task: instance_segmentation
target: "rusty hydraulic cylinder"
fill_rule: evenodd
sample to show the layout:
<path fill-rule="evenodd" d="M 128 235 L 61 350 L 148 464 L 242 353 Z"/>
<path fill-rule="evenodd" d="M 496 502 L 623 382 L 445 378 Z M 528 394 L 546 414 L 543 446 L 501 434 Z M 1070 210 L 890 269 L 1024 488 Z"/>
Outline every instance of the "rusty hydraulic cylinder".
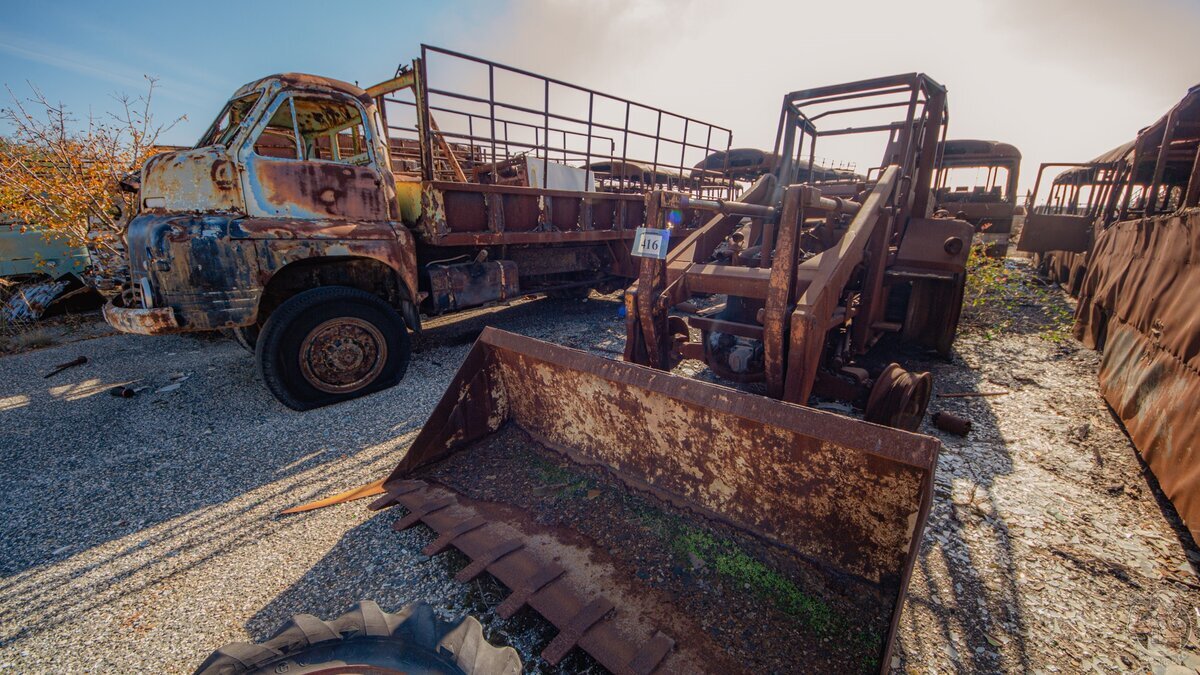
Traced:
<path fill-rule="evenodd" d="M 700 199 L 684 195 L 680 198 L 681 208 L 692 208 L 712 211 L 726 215 L 736 215 L 759 218 L 770 220 L 774 219 L 776 215 L 776 209 L 771 206 L 753 204 L 737 201 Z"/>

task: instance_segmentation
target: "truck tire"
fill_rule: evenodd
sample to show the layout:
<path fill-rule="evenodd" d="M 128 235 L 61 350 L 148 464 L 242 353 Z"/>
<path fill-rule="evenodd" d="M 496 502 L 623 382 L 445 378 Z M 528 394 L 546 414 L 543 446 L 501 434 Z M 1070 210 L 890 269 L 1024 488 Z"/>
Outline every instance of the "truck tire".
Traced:
<path fill-rule="evenodd" d="M 403 320 L 397 312 L 380 298 L 358 289 L 339 286 L 329 286 L 307 290 L 287 300 L 271 314 L 258 337 L 255 354 L 260 375 L 270 391 L 281 403 L 295 410 L 307 410 L 354 398 L 393 386 L 403 378 L 410 360 L 410 340 Z"/>
<path fill-rule="evenodd" d="M 519 657 L 512 647 L 496 648 L 487 642 L 478 621 L 469 616 L 457 621 L 440 621 L 427 604 L 407 606 L 395 614 L 383 612 L 375 602 L 362 601 L 333 621 L 323 621 L 309 614 L 296 615 L 272 638 L 261 644 L 242 642 L 231 643 L 212 653 L 196 671 L 196 675 L 229 675 L 283 673 L 294 675 L 323 672 L 418 673 L 438 673 L 474 675 L 516 675 L 522 671 Z"/>

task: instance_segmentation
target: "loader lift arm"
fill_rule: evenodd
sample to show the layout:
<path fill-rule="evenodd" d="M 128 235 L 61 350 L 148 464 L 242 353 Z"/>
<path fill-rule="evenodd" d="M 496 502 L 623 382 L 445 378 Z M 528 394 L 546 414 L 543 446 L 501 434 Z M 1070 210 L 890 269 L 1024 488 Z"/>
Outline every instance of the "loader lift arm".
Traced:
<path fill-rule="evenodd" d="M 647 220 L 668 228 L 672 212 L 687 208 L 713 211 L 714 216 L 662 260 L 642 259 L 638 283 L 628 291 L 626 360 L 666 370 L 683 358 L 703 359 L 718 376 L 738 382 L 762 381 L 770 397 L 805 405 L 814 393 L 832 398 L 875 403 L 867 419 L 912 429 L 920 422 L 929 394 L 929 378 L 877 374 L 874 378 L 853 363 L 885 333 L 896 332 L 947 352 L 957 323 L 970 225 L 950 218 L 929 219 L 931 189 L 947 121 L 945 89 L 927 76 L 911 74 L 794 92 L 784 98 L 775 151 L 780 160 L 774 173 L 763 177 L 736 202 L 709 202 L 662 190 L 647 196 Z M 889 137 L 882 164 L 863 183 L 796 183 L 805 162 L 812 177 L 817 137 L 884 131 Z M 897 108 L 905 111 L 903 120 L 886 124 L 819 129 L 815 122 L 830 117 Z M 909 313 L 901 322 L 886 317 L 890 292 L 907 284 Z M 691 311 L 691 297 L 703 294 L 725 294 L 727 304 L 712 316 Z M 702 340 L 693 342 L 688 329 L 699 329 Z"/>

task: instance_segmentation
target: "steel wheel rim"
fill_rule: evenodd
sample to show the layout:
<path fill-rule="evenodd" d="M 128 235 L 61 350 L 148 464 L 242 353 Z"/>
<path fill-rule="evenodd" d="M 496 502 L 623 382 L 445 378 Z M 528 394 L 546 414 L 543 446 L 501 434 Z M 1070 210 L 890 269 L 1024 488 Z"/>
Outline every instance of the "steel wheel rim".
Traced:
<path fill-rule="evenodd" d="M 927 373 L 914 374 L 893 363 L 888 366 L 878 378 L 870 393 L 866 409 L 866 420 L 905 430 L 914 431 L 918 428 L 926 410 L 932 391 L 932 377 Z"/>
<path fill-rule="evenodd" d="M 355 391 L 375 380 L 382 371 L 388 356 L 387 343 L 381 331 L 370 322 L 354 317 L 338 317 L 321 323 L 309 331 L 301 345 L 299 353 L 299 365 L 304 378 L 311 385 L 321 391 L 334 394 Z"/>

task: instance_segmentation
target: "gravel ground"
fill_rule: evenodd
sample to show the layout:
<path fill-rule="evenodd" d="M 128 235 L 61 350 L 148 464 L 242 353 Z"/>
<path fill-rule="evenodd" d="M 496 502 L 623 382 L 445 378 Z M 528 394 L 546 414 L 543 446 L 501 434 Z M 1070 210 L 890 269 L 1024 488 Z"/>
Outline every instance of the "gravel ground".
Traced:
<path fill-rule="evenodd" d="M 419 550 L 433 538 L 425 527 L 398 534 L 389 529 L 397 511 L 372 514 L 360 503 L 294 517 L 277 517 L 283 508 L 377 479 L 391 470 L 440 396 L 479 331 L 488 324 L 573 346 L 595 345 L 605 357 L 622 344 L 624 331 L 614 298 L 586 301 L 535 300 L 438 321 L 415 343 L 416 355 L 402 386 L 366 398 L 299 415 L 280 406 L 257 380 L 252 358 L 231 340 L 199 337 L 112 336 L 0 358 L 0 451 L 5 499 L 0 507 L 0 672 L 190 672 L 216 647 L 233 640 L 269 637 L 292 613 L 309 612 L 331 619 L 365 597 L 390 610 L 423 598 L 447 615 L 484 609 L 496 590 L 483 583 L 468 587 L 453 583 L 452 574 L 466 562 L 445 555 L 429 560 Z M 545 627 L 515 620 L 491 629 L 494 640 L 546 642 Z M 90 362 L 43 380 L 53 365 L 86 355 Z M 130 400 L 108 395 L 111 386 L 151 386 Z"/>
<path fill-rule="evenodd" d="M 891 665 L 912 672 L 1090 672 L 1195 673 L 1200 666 L 1200 583 L 1194 563 L 1200 562 L 1200 553 L 1096 388 L 1100 355 L 1065 336 L 1074 304 L 1059 289 L 1042 290 L 1023 262 L 1009 261 L 1002 306 L 967 316 L 952 362 L 925 362 L 934 376 L 935 392 L 1007 391 L 1000 397 L 934 399 L 929 411 L 944 410 L 972 419 L 974 427 L 967 440 L 937 431 L 927 420 L 923 431 L 940 437 L 945 446 L 939 460 L 933 509 L 903 615 L 898 652 Z"/>
<path fill-rule="evenodd" d="M 539 300 L 439 320 L 417 344 L 413 364 L 402 386 L 362 399 L 301 415 L 282 408 L 257 381 L 252 359 L 231 341 L 202 337 L 104 337 L 0 358 L 0 458 L 6 499 L 0 509 L 0 669 L 14 672 L 191 671 L 213 648 L 231 640 L 267 638 L 292 613 L 307 612 L 331 619 L 365 597 L 388 609 L 425 599 L 446 615 L 469 611 L 481 616 L 493 640 L 515 644 L 527 659 L 550 638 L 545 625 L 525 618 L 502 622 L 490 611 L 502 593 L 492 582 L 458 585 L 451 576 L 464 562 L 455 555 L 420 556 L 429 530 L 390 531 L 398 512 L 369 513 L 360 503 L 288 518 L 275 515 L 283 508 L 378 478 L 391 469 L 441 394 L 477 333 L 486 323 L 618 359 L 624 332 L 614 297 L 586 302 Z M 1094 388 L 1098 356 L 1064 339 L 1040 317 L 1001 330 L 971 330 L 961 337 L 954 362 L 928 361 L 938 391 L 1005 390 L 1005 397 L 936 399 L 931 407 L 969 415 L 976 427 L 967 440 L 944 435 L 933 511 L 903 617 L 893 668 L 913 671 L 1194 672 L 1200 617 L 1196 551 Z M 131 400 L 108 396 L 108 388 L 126 382 L 150 387 Z M 43 380 L 52 366 L 86 354 L 90 363 Z"/>

